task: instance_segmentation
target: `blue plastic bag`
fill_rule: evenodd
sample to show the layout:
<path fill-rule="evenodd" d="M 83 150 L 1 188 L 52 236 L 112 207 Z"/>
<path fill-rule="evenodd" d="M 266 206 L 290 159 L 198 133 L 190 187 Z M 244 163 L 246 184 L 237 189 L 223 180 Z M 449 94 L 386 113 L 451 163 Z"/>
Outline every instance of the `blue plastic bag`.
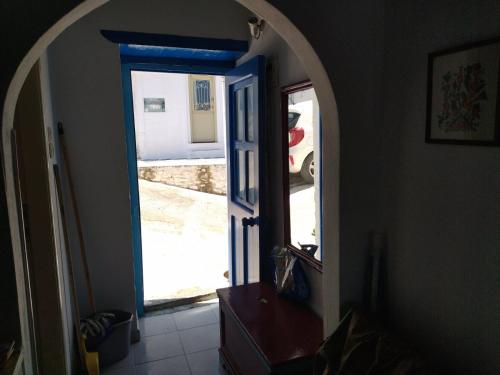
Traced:
<path fill-rule="evenodd" d="M 282 248 L 277 246 L 273 250 L 271 255 L 274 261 L 275 267 L 273 278 L 276 289 L 278 294 L 286 298 L 300 302 L 306 300 L 310 295 L 310 288 L 303 270 L 297 257 L 287 248 Z"/>

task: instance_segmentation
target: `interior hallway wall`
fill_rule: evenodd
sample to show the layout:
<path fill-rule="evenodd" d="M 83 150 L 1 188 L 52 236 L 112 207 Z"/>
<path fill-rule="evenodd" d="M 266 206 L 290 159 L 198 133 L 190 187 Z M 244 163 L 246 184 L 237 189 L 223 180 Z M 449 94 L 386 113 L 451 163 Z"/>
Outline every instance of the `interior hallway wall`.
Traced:
<path fill-rule="evenodd" d="M 212 2 L 197 0 L 190 1 L 189 8 L 182 0 L 170 1 L 151 0 L 145 3 L 131 0 L 110 2 L 76 23 L 60 36 L 49 48 L 49 59 L 55 121 L 63 121 L 75 182 L 94 289 L 98 308 L 102 310 L 113 308 L 135 311 L 135 293 L 132 248 L 129 191 L 127 170 L 119 54 L 118 46 L 104 39 L 99 30 L 104 29 L 236 39 L 246 39 L 248 35 L 248 11 L 231 0 L 219 0 Z M 84 314 L 89 312 L 83 280 L 80 273 L 79 292 Z M 72 249 L 77 249 L 76 237 L 72 236 Z M 210 22 L 206 22 L 206 15 L 210 14 Z"/>
<path fill-rule="evenodd" d="M 319 56 L 330 78 L 338 106 L 340 130 L 340 223 L 339 232 L 340 250 L 339 281 L 341 310 L 345 311 L 349 305 L 362 303 L 366 283 L 365 279 L 370 233 L 377 229 L 377 215 L 379 208 L 379 188 L 381 161 L 380 155 L 382 134 L 379 129 L 382 117 L 382 96 L 380 92 L 382 87 L 384 0 L 332 1 L 312 0 L 292 3 L 286 0 L 271 0 L 270 2 L 290 18 L 305 35 Z M 323 195 L 329 195 L 332 191 L 330 187 L 333 181 L 325 181 Z M 323 146 L 327 150 L 330 146 L 327 139 Z"/>
<path fill-rule="evenodd" d="M 238 63 L 242 63 L 257 55 L 265 55 L 267 62 L 267 69 L 266 74 L 267 86 L 266 90 L 267 100 L 266 112 L 267 119 L 266 138 L 266 157 L 268 172 L 272 182 L 268 185 L 269 201 L 273 203 L 269 205 L 267 215 L 273 218 L 269 223 L 269 230 L 270 236 L 268 244 L 269 252 L 274 245 L 283 245 L 284 241 L 283 193 L 282 162 L 282 145 L 281 141 L 282 133 L 280 91 L 282 87 L 308 79 L 303 67 L 299 60 L 286 43 L 269 25 L 265 25 L 262 33 L 259 39 L 252 39 L 248 53 L 242 57 Z M 322 290 L 322 278 L 320 273 L 303 263 L 303 267 L 311 285 L 312 294 L 309 304 L 317 314 L 323 315 Z"/>
<path fill-rule="evenodd" d="M 282 0 L 269 1 L 291 19 L 310 41 L 330 76 L 338 104 L 341 129 L 341 265 L 341 301 L 361 300 L 368 231 L 385 229 L 388 224 L 390 265 L 394 270 L 391 296 L 394 300 L 392 315 L 395 320 L 401 316 L 399 325 L 419 329 L 427 317 L 417 321 L 417 314 L 425 314 L 428 306 L 440 306 L 442 297 L 445 310 L 453 312 L 452 324 L 438 319 L 432 325 L 432 333 L 425 332 L 435 350 L 447 346 L 457 353 L 447 359 L 461 357 L 456 365 L 482 362 L 482 370 L 498 374 L 499 359 L 490 353 L 499 346 L 490 340 L 500 337 L 498 327 L 490 329 L 497 320 L 488 318 L 492 312 L 499 312 L 496 281 L 492 281 L 492 275 L 498 275 L 498 252 L 492 254 L 492 249 L 500 247 L 500 241 L 488 228 L 498 228 L 498 212 L 495 205 L 485 206 L 486 198 L 498 190 L 495 177 L 485 182 L 484 176 L 498 169 L 494 149 L 457 146 L 424 145 L 423 140 L 426 54 L 432 50 L 500 34 L 497 18 L 498 10 L 495 0 L 403 1 L 396 9 L 394 2 L 388 2 L 387 15 L 393 15 L 386 28 L 387 47 L 398 48 L 386 56 L 387 68 L 383 70 L 384 51 L 384 9 L 386 1 L 332 1 L 312 0 L 301 2 Z M 78 2 L 52 0 L 40 8 L 35 0 L 4 2 L 0 14 L 1 42 L 6 46 L 0 83 L 0 98 L 3 103 L 8 83 L 23 56 L 44 31 Z M 442 173 L 446 161 L 457 157 L 472 173 L 470 179 L 464 180 L 466 196 L 455 183 L 458 165 L 443 177 L 443 185 L 454 192 L 450 202 L 460 204 L 447 206 L 430 204 L 425 198 L 426 191 L 418 192 L 419 178 L 430 179 L 435 164 Z M 470 298 L 480 297 L 478 305 L 470 304 L 463 310 L 463 283 L 454 284 L 465 261 L 475 263 L 470 282 L 464 290 Z M 443 209 L 437 216 L 447 226 L 441 237 L 422 230 L 431 226 L 424 221 L 432 208 Z M 465 341 L 461 330 L 479 328 L 477 347 L 469 352 L 470 335 Z M 1 215 L 2 246 L 9 246 L 7 215 Z M 456 238 L 450 245 L 459 249 L 453 253 L 443 247 L 443 239 Z M 469 194 L 480 188 L 482 199 L 471 202 Z M 417 235 L 412 228 L 412 208 L 416 210 Z M 0 212 L 5 213 L 4 192 L 1 188 Z M 403 231 L 397 247 L 394 231 Z M 463 230 L 465 220 L 471 220 L 472 229 Z M 409 271 L 412 286 L 408 286 L 404 271 Z M 480 312 L 488 300 L 492 301 L 485 314 Z M 385 95 L 388 100 L 385 117 L 382 103 Z M 412 294 L 421 279 L 425 287 Z M 457 219 L 459 231 L 451 230 L 450 226 Z M 418 157 L 422 157 L 426 170 L 420 169 Z M 486 161 L 483 169 L 476 166 L 478 161 Z M 394 215 L 396 202 L 401 216 Z M 453 283 L 443 277 L 451 273 Z M 443 280 L 435 278 L 442 269 Z M 469 269 L 464 267 L 463 275 L 468 277 Z M 430 186 L 440 186 L 435 178 Z M 431 270 L 431 278 L 427 277 L 427 265 Z M 481 251 L 476 253 L 477 244 L 481 244 Z M 403 159 L 401 167 L 394 160 Z M 476 177 L 481 184 L 472 184 Z M 400 126 L 404 131 L 400 141 Z M 123 182 L 125 172 L 119 172 Z M 382 70 L 387 73 L 383 82 Z M 410 269 L 416 259 L 415 270 Z M 412 52 L 415 41 L 417 50 Z M 440 289 L 442 280 L 446 286 Z M 401 220 L 404 225 L 395 225 Z"/>
<path fill-rule="evenodd" d="M 308 39 L 322 61 L 332 81 L 340 111 L 342 151 L 341 170 L 341 240 L 340 289 L 342 301 L 360 300 L 363 287 L 362 275 L 364 271 L 365 251 L 368 232 L 372 230 L 376 196 L 374 179 L 377 175 L 376 161 L 379 157 L 377 123 L 381 99 L 379 95 L 382 52 L 382 42 L 383 0 L 350 2 L 344 0 L 332 2 L 313 0 L 305 2 L 291 2 L 284 0 L 269 0 L 272 4 L 292 20 Z M 45 3 L 40 12 L 34 0 L 28 0 L 22 5 L 12 2 L 4 4 L 6 12 L 0 12 L 2 33 L 1 37 L 9 35 L 12 29 L 18 30 L 14 38 L 5 40 L 9 54 L 5 60 L 6 74 L 2 76 L 0 98 L 4 97 L 9 80 L 21 59 L 41 34 L 60 17 L 81 1 L 75 0 L 71 3 L 55 0 Z M 81 21 L 70 29 L 86 26 L 95 33 L 87 39 L 80 35 L 77 39 L 86 52 L 94 48 L 85 44 L 97 41 L 99 52 L 94 59 L 97 67 L 103 61 L 103 51 L 117 61 L 117 51 L 113 53 L 96 34 L 93 28 Z M 79 62 L 73 74 L 67 73 L 69 82 L 79 82 L 78 74 L 88 71 L 93 64 L 84 53 L 79 54 L 68 35 L 59 39 L 59 45 L 63 45 L 79 57 L 65 59 L 70 62 L 84 58 L 85 64 Z M 176 18 L 178 5 L 174 5 L 172 10 L 160 26 L 158 19 L 163 12 L 153 15 L 150 23 L 140 28 L 161 32 L 172 32 L 173 27 L 168 26 L 168 17 L 174 15 L 174 25 L 181 18 Z M 122 29 L 127 25 L 136 24 L 146 10 L 142 9 L 135 13 L 136 19 L 122 22 L 123 12 L 115 12 L 116 26 Z M 239 25 L 242 35 L 246 35 L 246 17 L 231 17 L 227 20 Z M 126 172 L 118 169 L 112 171 L 112 178 L 126 184 Z M 116 87 L 120 78 L 100 73 L 98 79 L 111 80 Z M 228 24 L 214 20 L 207 28 L 217 23 L 217 28 Z M 106 139 L 112 139 L 113 131 L 105 131 Z M 111 97 L 114 112 L 119 108 L 115 100 Z M 2 216 L 2 228 L 8 224 L 6 216 Z M 89 88 L 86 96 L 92 96 L 96 90 Z M 122 131 L 118 124 L 105 125 Z M 129 239 L 118 239 L 119 244 L 129 243 Z M 198 30 L 203 23 L 197 23 L 191 30 Z M 121 193 L 111 199 L 114 203 L 121 197 Z M 128 215 L 122 211 L 122 225 Z M 92 86 L 91 82 L 81 80 L 85 86 Z M 71 91 L 69 85 L 68 90 L 59 90 L 64 94 Z M 113 267 L 112 263 L 99 268 Z M 329 194 L 327 181 L 325 194 Z M 218 35 L 222 35 L 223 30 L 219 28 Z M 118 163 L 109 162 L 107 167 Z M 26 19 L 31 20 L 26 28 Z M 99 149 L 103 147 L 99 138 Z M 129 4 L 130 0 L 119 3 Z M 73 30 L 72 36 L 79 34 Z"/>
<path fill-rule="evenodd" d="M 497 148 L 425 144 L 426 87 L 427 53 L 500 35 L 498 4 L 493 0 L 418 1 L 310 1 L 291 4 L 285 0 L 270 1 L 289 17 L 307 37 L 321 59 L 331 79 L 338 105 L 341 141 L 340 242 L 340 295 L 342 306 L 363 301 L 370 232 L 384 232 L 388 235 L 387 272 L 387 302 L 390 314 L 388 321 L 423 349 L 440 358 L 440 363 L 458 373 L 496 373 L 500 372 L 498 314 L 500 307 L 498 298 L 500 261 L 500 201 L 497 196 L 500 189 L 500 154 Z"/>
<path fill-rule="evenodd" d="M 466 0 L 422 2 L 389 0 L 386 4 L 384 90 L 384 164 L 385 168 L 381 220 L 388 234 L 387 299 L 391 320 L 398 329 L 456 373 L 481 374 L 500 374 L 500 328 L 499 322 L 500 302 L 498 294 L 500 287 L 500 148 L 492 147 L 433 144 L 425 144 L 427 81 L 427 53 L 500 36 L 500 15 L 498 2 L 490 0 Z"/>

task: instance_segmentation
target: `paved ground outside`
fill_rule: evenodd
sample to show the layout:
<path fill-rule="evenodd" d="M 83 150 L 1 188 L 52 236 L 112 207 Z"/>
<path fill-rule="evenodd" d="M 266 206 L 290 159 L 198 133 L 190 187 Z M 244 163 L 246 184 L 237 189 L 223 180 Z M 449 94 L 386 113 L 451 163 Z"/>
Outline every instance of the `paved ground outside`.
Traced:
<path fill-rule="evenodd" d="M 316 238 L 314 232 L 316 219 L 315 216 L 315 190 L 313 184 L 306 184 L 303 182 L 298 182 L 290 185 L 290 231 L 292 244 L 299 247 L 299 243 L 304 245 L 307 244 L 316 244 Z"/>
<path fill-rule="evenodd" d="M 227 287 L 229 282 L 222 275 L 228 268 L 227 201 L 226 196 L 215 195 L 139 179 L 141 217 L 144 287 L 144 297 L 146 301 L 157 301 L 190 297 L 214 292 L 216 288 Z M 312 233 L 314 226 L 314 186 L 305 184 L 299 180 L 292 180 L 291 201 L 292 206 L 291 225 L 293 236 L 302 243 L 313 243 L 314 239 Z"/>
<path fill-rule="evenodd" d="M 228 269 L 227 232 L 227 197 L 194 191 L 143 180 L 139 180 L 143 258 L 144 296 L 145 301 L 183 298 L 210 293 L 217 288 L 228 286 L 227 280 L 222 275 Z"/>

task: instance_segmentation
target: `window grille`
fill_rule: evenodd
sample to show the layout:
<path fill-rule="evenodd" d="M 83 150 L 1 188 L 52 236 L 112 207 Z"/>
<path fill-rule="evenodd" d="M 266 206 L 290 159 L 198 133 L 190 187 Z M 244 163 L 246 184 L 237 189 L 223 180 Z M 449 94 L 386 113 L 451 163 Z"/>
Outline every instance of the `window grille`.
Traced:
<path fill-rule="evenodd" d="M 165 99 L 163 98 L 144 98 L 144 112 L 165 112 Z"/>
<path fill-rule="evenodd" d="M 208 111 L 211 109 L 210 90 L 210 80 L 194 80 L 194 110 L 199 111 Z"/>

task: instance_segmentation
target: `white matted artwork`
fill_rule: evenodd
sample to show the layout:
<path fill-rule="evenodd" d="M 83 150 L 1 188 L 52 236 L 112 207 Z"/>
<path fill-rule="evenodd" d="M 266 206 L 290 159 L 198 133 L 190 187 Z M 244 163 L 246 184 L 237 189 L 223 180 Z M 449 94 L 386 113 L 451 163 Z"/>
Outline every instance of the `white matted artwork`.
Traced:
<path fill-rule="evenodd" d="M 426 143 L 439 143 L 485 145 L 496 146 L 500 145 L 500 98 L 499 94 L 500 82 L 500 38 L 493 40 L 485 41 L 429 54 Z"/>

